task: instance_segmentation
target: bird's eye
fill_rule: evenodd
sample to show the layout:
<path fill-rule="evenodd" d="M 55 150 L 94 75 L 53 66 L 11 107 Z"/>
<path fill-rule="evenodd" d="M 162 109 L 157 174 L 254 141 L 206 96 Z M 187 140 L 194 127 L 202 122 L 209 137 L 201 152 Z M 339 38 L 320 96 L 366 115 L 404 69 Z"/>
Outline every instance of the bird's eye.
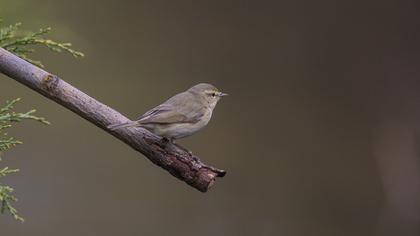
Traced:
<path fill-rule="evenodd" d="M 216 93 L 212 93 L 211 96 L 215 97 L 216 95 Z"/>

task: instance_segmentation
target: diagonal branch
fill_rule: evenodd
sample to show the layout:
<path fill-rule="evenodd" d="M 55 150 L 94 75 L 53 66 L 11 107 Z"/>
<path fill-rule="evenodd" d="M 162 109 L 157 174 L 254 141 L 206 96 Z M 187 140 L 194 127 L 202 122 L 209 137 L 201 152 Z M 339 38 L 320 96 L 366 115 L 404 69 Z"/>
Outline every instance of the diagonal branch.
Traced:
<path fill-rule="evenodd" d="M 114 130 L 114 131 L 107 129 L 107 125 L 118 123 L 124 123 L 130 120 L 118 112 L 94 99 L 66 82 L 58 77 L 47 72 L 33 65 L 0 47 L 0 72 L 32 89 L 50 99 L 69 109 L 80 116 L 102 129 L 124 142 L 147 157 L 150 161 L 166 170 L 174 176 L 202 192 L 206 192 L 214 183 L 216 177 L 223 177 L 226 172 L 204 164 L 196 157 L 180 146 L 168 143 L 164 141 L 159 137 L 141 128 L 133 128 Z"/>

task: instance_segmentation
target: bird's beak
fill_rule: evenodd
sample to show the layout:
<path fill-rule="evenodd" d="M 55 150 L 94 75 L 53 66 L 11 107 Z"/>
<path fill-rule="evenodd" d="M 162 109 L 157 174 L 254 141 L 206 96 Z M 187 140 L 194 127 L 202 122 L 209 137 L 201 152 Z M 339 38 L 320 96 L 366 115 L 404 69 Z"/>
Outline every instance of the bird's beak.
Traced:
<path fill-rule="evenodd" d="M 224 93 L 220 92 L 218 96 L 220 97 L 227 96 L 229 95 L 226 93 Z"/>

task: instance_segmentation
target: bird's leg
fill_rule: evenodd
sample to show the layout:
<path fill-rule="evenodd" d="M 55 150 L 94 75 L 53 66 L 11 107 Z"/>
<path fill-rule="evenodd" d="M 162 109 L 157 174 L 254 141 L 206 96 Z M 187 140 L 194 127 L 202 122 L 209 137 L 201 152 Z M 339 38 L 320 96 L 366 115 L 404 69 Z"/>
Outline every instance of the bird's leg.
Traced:
<path fill-rule="evenodd" d="M 180 146 L 175 143 L 175 139 L 174 138 L 162 137 L 162 141 L 166 147 L 169 144 L 171 144 L 185 151 L 189 151 L 184 148 Z"/>

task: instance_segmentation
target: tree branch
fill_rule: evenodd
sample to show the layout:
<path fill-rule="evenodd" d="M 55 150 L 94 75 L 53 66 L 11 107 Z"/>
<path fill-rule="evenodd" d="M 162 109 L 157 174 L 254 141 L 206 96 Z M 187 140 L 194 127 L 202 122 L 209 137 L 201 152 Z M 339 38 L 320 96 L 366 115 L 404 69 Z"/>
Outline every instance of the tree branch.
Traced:
<path fill-rule="evenodd" d="M 69 109 L 80 116 L 102 129 L 124 142 L 147 157 L 150 161 L 166 170 L 174 176 L 200 191 L 205 192 L 214 184 L 216 177 L 223 177 L 226 172 L 204 164 L 195 156 L 191 154 L 184 148 L 164 141 L 158 136 L 142 128 L 131 128 L 114 130 L 110 130 L 106 127 L 111 124 L 128 122 L 130 120 L 118 112 L 94 99 L 61 79 L 18 57 L 4 49 L 0 47 L 0 72 L 32 89 L 50 99 Z"/>

